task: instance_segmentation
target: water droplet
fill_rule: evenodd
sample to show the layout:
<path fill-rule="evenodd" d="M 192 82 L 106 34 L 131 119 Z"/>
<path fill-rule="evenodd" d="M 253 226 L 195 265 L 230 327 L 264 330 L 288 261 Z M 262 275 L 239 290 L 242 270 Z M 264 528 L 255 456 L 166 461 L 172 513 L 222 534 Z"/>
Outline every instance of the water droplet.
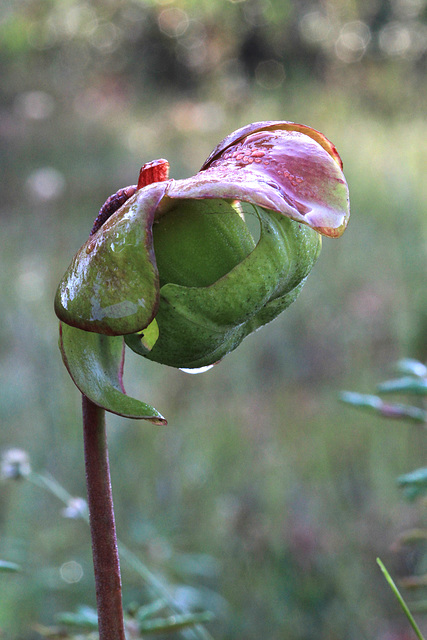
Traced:
<path fill-rule="evenodd" d="M 253 143 L 264 139 L 269 132 L 268 132 L 260 131 L 262 132 L 258 132 L 248 135 L 246 139 L 245 140 L 246 143 Z"/>
<path fill-rule="evenodd" d="M 180 368 L 180 370 L 186 373 L 191 374 L 196 374 L 203 373 L 213 368 L 214 364 L 213 364 L 198 368 Z"/>
<path fill-rule="evenodd" d="M 92 252 L 96 245 L 96 240 L 93 240 L 89 242 L 86 248 L 86 253 L 89 254 Z"/>

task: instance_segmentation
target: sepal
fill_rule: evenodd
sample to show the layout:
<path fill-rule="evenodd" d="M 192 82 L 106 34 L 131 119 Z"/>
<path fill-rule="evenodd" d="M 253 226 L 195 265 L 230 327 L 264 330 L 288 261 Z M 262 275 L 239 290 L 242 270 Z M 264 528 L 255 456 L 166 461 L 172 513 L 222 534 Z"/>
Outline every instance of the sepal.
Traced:
<path fill-rule="evenodd" d="M 125 392 L 122 379 L 124 359 L 124 343 L 122 337 L 112 337 L 81 330 L 61 322 L 59 344 L 64 363 L 72 379 L 81 392 L 94 403 L 107 411 L 124 417 L 147 420 L 156 425 L 164 425 L 168 422 L 157 410 L 149 405 L 129 396 Z"/>
<path fill-rule="evenodd" d="M 137 192 L 90 237 L 77 253 L 59 285 L 55 300 L 55 311 L 60 320 L 79 329 L 111 335 L 122 335 L 140 330 L 147 326 L 155 316 L 158 303 L 159 279 L 152 239 L 152 226 L 157 207 L 164 194 L 167 183 L 156 183 Z"/>

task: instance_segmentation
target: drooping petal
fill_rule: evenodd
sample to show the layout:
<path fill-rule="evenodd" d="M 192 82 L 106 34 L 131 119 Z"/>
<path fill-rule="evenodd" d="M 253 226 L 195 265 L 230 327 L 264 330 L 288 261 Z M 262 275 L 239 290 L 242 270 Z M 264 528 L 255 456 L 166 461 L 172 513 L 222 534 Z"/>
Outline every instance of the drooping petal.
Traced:
<path fill-rule="evenodd" d="M 158 307 L 159 281 L 152 239 L 152 226 L 157 207 L 164 194 L 167 182 L 160 182 L 140 190 L 106 221 L 100 229 L 86 242 L 75 256 L 58 289 L 55 301 L 55 310 L 59 318 L 68 324 L 81 329 L 112 335 L 122 335 L 135 332 L 148 325 L 154 317 Z"/>
<path fill-rule="evenodd" d="M 123 337 L 113 337 L 85 331 L 60 323 L 60 337 L 59 344 L 64 363 L 76 385 L 82 393 L 96 404 L 113 413 L 126 417 L 147 420 L 157 425 L 165 425 L 166 421 L 158 411 L 149 405 L 129 396 L 125 392 L 122 380 L 124 349 Z"/>
<path fill-rule="evenodd" d="M 216 159 L 223 153 L 226 148 L 233 146 L 250 135 L 264 131 L 275 131 L 279 130 L 288 131 L 294 131 L 302 133 L 319 143 L 333 158 L 342 170 L 343 166 L 342 161 L 335 146 L 320 132 L 307 125 L 295 123 L 288 121 L 261 121 L 246 125 L 233 132 L 224 138 L 211 153 L 202 166 L 201 170 L 208 168 L 212 161 Z"/>
<path fill-rule="evenodd" d="M 84 330 L 113 336 L 135 334 L 149 326 L 159 309 L 159 277 L 153 243 L 153 223 L 169 212 L 185 218 L 190 208 L 194 215 L 207 212 L 206 200 L 229 206 L 231 201 L 246 202 L 280 214 L 305 225 L 324 235 L 337 237 L 343 233 L 349 217 L 348 190 L 339 156 L 335 148 L 323 135 L 307 126 L 284 122 L 264 122 L 248 125 L 225 138 L 209 157 L 198 174 L 186 180 L 168 180 L 143 187 L 106 221 L 78 252 L 59 286 L 55 301 L 55 309 L 59 318 L 67 324 Z"/>
<path fill-rule="evenodd" d="M 251 125 L 233 133 L 218 146 L 204 164 L 201 171 L 193 177 L 185 180 L 171 181 L 162 209 L 167 208 L 167 199 L 221 198 L 245 201 L 280 213 L 309 226 L 321 234 L 332 237 L 339 237 L 346 228 L 349 216 L 348 188 L 343 174 L 341 161 L 335 148 L 323 135 L 309 127 L 287 123 L 274 123 L 268 122 Z"/>

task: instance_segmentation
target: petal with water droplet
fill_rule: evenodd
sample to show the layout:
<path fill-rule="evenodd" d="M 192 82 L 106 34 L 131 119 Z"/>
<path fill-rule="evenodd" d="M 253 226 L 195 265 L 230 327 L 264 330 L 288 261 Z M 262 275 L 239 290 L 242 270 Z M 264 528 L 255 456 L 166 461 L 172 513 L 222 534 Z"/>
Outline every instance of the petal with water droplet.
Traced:
<path fill-rule="evenodd" d="M 342 164 L 336 149 L 323 135 L 309 127 L 287 123 L 256 123 L 233 133 L 219 145 L 204 164 L 201 171 L 192 178 L 171 182 L 167 192 L 168 198 L 221 198 L 238 200 L 252 203 L 280 213 L 305 224 L 326 236 L 337 237 L 345 231 L 349 216 L 348 188 L 342 170 Z"/>

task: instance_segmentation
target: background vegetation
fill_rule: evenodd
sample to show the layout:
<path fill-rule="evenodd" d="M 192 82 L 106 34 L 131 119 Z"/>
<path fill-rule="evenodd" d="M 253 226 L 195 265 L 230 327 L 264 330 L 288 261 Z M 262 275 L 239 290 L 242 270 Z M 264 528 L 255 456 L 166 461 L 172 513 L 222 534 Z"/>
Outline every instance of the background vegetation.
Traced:
<path fill-rule="evenodd" d="M 0 3 L 0 219 L 0 449 L 18 447 L 28 452 L 34 469 L 52 474 L 73 496 L 85 496 L 79 395 L 60 361 L 52 302 L 56 286 L 75 251 L 85 240 L 99 208 L 109 194 L 136 180 L 141 164 L 157 157 L 168 157 L 173 178 L 194 174 L 217 142 L 234 129 L 255 120 L 284 119 L 311 124 L 335 142 L 342 156 L 351 194 L 352 219 L 343 239 L 325 240 L 322 255 L 298 302 L 274 323 L 253 336 L 209 373 L 193 377 L 128 355 L 127 390 L 157 407 L 170 421 L 165 429 L 109 417 L 109 436 L 118 536 L 156 573 L 165 579 L 184 606 L 209 608 L 217 617 L 208 627 L 214 638 L 289 640 L 402 640 L 410 637 L 406 624 L 374 561 L 379 554 L 396 578 L 426 571 L 422 548 L 398 543 L 406 529 L 423 525 L 423 505 L 405 503 L 394 478 L 425 464 L 425 431 L 354 412 L 337 400 L 341 389 L 371 390 L 397 357 L 427 358 L 426 234 L 427 168 L 427 6 L 425 0 L 304 0 L 107 0 L 20 0 Z M 82 521 L 63 518 L 61 502 L 29 483 L 5 481 L 0 486 L 0 559 L 20 563 L 24 572 L 0 575 L 0 628 L 5 639 L 38 639 L 35 624 L 51 625 L 57 612 L 74 610 L 79 603 L 95 606 L 88 530 Z M 151 601 L 141 579 L 123 566 L 124 603 Z M 407 593 L 409 601 L 424 595 Z"/>

